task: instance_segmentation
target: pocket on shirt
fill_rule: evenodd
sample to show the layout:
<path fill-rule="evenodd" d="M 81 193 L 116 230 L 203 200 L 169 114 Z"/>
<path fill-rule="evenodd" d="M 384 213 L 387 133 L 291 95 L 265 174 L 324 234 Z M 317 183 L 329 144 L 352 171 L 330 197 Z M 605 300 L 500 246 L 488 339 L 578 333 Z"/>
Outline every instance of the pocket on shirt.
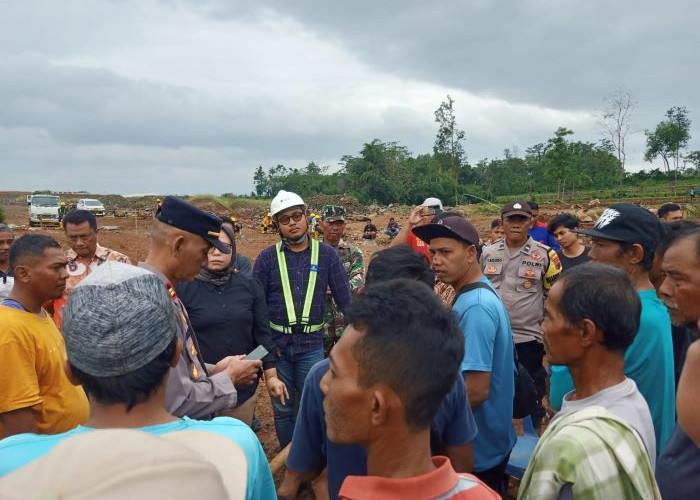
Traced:
<path fill-rule="evenodd" d="M 534 267 L 521 265 L 518 270 L 518 281 L 516 285 L 516 290 L 519 291 L 529 293 L 536 293 L 542 276 L 542 270 Z"/>

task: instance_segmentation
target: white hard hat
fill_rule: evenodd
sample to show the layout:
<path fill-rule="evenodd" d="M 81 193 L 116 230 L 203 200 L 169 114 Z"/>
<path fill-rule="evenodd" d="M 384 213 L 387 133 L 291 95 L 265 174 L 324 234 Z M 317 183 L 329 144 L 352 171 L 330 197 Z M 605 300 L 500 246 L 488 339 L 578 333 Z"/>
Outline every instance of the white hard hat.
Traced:
<path fill-rule="evenodd" d="M 297 206 L 305 207 L 305 203 L 301 197 L 295 193 L 282 190 L 281 189 L 271 202 L 271 215 L 274 217 L 281 212 L 289 208 Z"/>
<path fill-rule="evenodd" d="M 430 197 L 425 199 L 421 205 L 421 206 L 432 207 L 439 207 L 441 211 L 442 209 L 443 211 L 443 206 L 441 200 L 437 198 L 433 197 Z"/>

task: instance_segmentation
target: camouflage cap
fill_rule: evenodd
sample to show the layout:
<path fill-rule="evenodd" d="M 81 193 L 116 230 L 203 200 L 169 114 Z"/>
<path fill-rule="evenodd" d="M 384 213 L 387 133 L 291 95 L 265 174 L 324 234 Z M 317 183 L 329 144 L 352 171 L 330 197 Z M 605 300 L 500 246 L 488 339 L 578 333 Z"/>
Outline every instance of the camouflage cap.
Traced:
<path fill-rule="evenodd" d="M 342 206 L 332 205 L 324 205 L 322 209 L 321 213 L 323 220 L 327 222 L 342 221 L 346 221 L 345 211 Z"/>

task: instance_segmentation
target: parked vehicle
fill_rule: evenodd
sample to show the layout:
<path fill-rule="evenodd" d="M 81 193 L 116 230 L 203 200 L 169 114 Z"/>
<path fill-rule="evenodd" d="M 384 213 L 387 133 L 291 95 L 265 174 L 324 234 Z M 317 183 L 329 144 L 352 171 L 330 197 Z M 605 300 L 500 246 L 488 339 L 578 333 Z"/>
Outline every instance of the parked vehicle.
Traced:
<path fill-rule="evenodd" d="M 60 206 L 60 196 L 52 195 L 37 194 L 31 196 L 29 207 L 29 226 L 42 225 L 60 225 L 60 220 L 59 210 Z"/>
<path fill-rule="evenodd" d="M 95 199 L 79 199 L 76 208 L 80 210 L 87 210 L 91 212 L 96 216 L 104 216 L 106 212 L 105 207 L 99 200 Z"/>

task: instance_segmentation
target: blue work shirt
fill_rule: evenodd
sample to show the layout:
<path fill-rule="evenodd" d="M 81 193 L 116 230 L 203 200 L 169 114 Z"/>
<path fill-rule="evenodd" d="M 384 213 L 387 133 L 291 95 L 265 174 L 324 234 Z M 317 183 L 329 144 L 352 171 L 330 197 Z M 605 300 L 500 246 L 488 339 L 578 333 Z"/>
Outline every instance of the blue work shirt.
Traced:
<path fill-rule="evenodd" d="M 501 463 L 515 445 L 516 435 L 512 422 L 515 370 L 512 333 L 508 314 L 502 301 L 496 293 L 482 288 L 478 288 L 458 295 L 453 307 L 465 340 L 465 353 L 460 368 L 462 372 L 490 372 L 489 397 L 474 410 L 474 416 L 479 432 L 472 444 L 474 453 L 474 467 L 476 472 L 490 469 Z M 481 278 L 482 283 L 489 284 L 487 278 Z"/>
<path fill-rule="evenodd" d="M 657 455 L 662 451 L 672 432 L 675 424 L 675 394 L 674 361 L 670 319 L 667 309 L 657 296 L 655 290 L 638 291 L 642 307 L 641 311 L 640 326 L 633 342 L 624 355 L 625 375 L 634 380 L 649 406 L 655 430 Z M 575 388 L 569 371 L 566 366 L 553 365 L 551 369 L 550 382 L 550 403 L 556 409 L 560 410 L 563 396 Z"/>
<path fill-rule="evenodd" d="M 329 287 L 335 302 L 343 312 L 351 300 L 351 291 L 347 275 L 335 249 L 328 244 L 320 243 L 317 276 L 310 313 L 310 325 L 323 324 L 327 305 L 326 291 Z M 279 267 L 277 261 L 276 245 L 262 250 L 255 262 L 252 274 L 262 285 L 266 297 L 269 320 L 278 325 L 289 325 Z M 311 262 L 311 250 L 310 245 L 304 251 L 294 252 L 284 242 L 281 249 L 284 252 L 291 291 L 297 318 L 300 319 L 305 300 Z M 272 330 L 272 338 L 279 349 L 283 350 L 291 343 L 298 354 L 322 348 L 324 333 L 322 329 L 317 332 L 310 333 L 286 334 Z"/>
<path fill-rule="evenodd" d="M 309 471 L 327 466 L 329 498 L 335 499 L 346 476 L 351 475 L 367 476 L 367 456 L 364 448 L 358 445 L 334 444 L 327 439 L 323 405 L 324 396 L 320 388 L 320 380 L 330 367 L 330 359 L 325 359 L 312 366 L 305 382 L 291 446 L 287 461 L 287 468 L 298 471 Z M 445 397 L 431 425 L 431 433 L 439 437 L 445 446 L 462 446 L 472 441 L 477 434 L 477 427 L 466 397 L 465 385 L 461 377 L 457 376 L 453 387 Z"/>
<path fill-rule="evenodd" d="M 247 460 L 247 481 L 246 500 L 276 500 L 277 494 L 266 456 L 256 435 L 247 425 L 236 419 L 228 417 L 219 417 L 209 421 L 192 420 L 187 416 L 172 422 L 137 428 L 137 430 L 156 435 L 177 431 L 193 430 L 209 432 L 227 437 L 242 448 Z M 0 477 L 5 475 L 45 455 L 56 445 L 73 436 L 94 430 L 85 426 L 79 426 L 69 431 L 53 435 L 43 435 L 28 433 L 11 436 L 0 441 Z"/>

